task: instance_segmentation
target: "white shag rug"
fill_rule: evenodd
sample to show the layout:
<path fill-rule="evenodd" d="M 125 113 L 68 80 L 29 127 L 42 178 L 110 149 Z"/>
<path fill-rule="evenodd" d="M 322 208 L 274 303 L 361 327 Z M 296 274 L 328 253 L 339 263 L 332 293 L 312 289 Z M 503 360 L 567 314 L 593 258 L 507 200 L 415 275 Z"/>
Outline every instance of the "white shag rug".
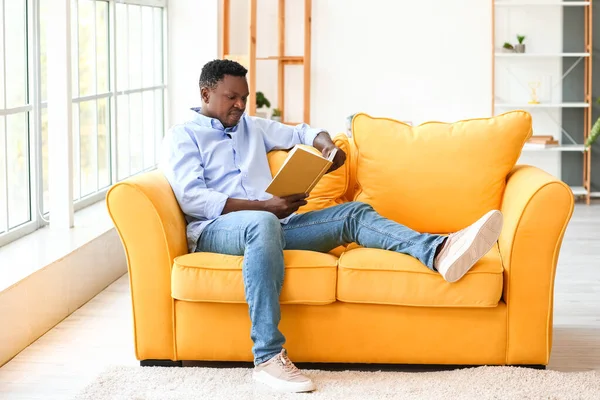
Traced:
<path fill-rule="evenodd" d="M 317 384 L 317 391 L 310 393 L 294 394 L 276 393 L 264 386 L 253 381 L 251 377 L 252 370 L 248 368 L 211 368 L 189 367 L 180 368 L 132 367 L 110 367 L 77 396 L 75 400 L 172 400 L 223 399 L 341 399 L 345 400 L 360 399 L 471 399 L 475 400 L 498 399 L 566 399 L 600 399 L 600 371 L 574 372 L 561 372 L 513 367 L 479 367 L 436 372 L 352 371 L 330 371 L 304 370 Z"/>

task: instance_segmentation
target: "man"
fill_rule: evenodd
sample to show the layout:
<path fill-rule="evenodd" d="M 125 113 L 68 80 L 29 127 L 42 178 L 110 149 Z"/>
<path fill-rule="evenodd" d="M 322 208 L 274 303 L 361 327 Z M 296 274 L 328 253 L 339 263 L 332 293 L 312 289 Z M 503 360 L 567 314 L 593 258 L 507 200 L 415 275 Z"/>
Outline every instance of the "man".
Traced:
<path fill-rule="evenodd" d="M 213 252 L 244 256 L 243 269 L 245 296 L 249 309 L 255 368 L 253 375 L 255 379 L 281 391 L 296 392 L 315 390 L 313 382 L 299 371 L 289 359 L 283 347 L 285 339 L 278 327 L 280 320 L 279 298 L 284 278 L 283 249 L 297 249 L 327 252 L 341 245 L 355 242 L 365 247 L 384 249 L 410 255 L 421 261 L 426 267 L 439 272 L 449 283 L 460 279 L 497 241 L 502 225 L 502 215 L 498 210 L 492 210 L 471 226 L 448 237 L 417 232 L 380 216 L 367 204 L 351 202 L 319 211 L 295 214 L 299 207 L 307 203 L 305 193 L 282 198 L 272 196 L 264 192 L 272 178 L 266 154 L 273 149 L 289 149 L 300 143 L 315 146 L 326 158 L 335 147 L 327 131 L 312 128 L 304 124 L 293 127 L 276 122 L 248 116 L 244 112 L 249 92 L 246 77 L 247 70 L 238 63 L 227 60 L 214 60 L 203 67 L 200 79 L 201 108 L 193 108 L 188 122 L 173 127 L 165 137 L 161 168 L 170 183 L 188 222 L 187 233 L 190 252 Z M 338 147 L 331 171 L 344 164 L 346 156 Z"/>

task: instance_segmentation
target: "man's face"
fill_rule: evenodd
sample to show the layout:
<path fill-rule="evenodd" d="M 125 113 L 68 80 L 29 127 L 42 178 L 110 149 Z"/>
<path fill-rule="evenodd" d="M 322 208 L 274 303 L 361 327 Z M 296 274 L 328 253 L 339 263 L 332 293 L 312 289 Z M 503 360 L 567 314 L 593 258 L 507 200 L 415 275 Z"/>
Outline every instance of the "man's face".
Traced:
<path fill-rule="evenodd" d="M 238 124 L 246 107 L 246 103 L 249 92 L 248 84 L 245 77 L 241 77 L 225 75 L 222 81 L 219 81 L 215 89 L 201 88 L 201 95 L 204 103 L 203 108 L 207 116 L 218 119 L 225 127 L 232 127 Z"/>

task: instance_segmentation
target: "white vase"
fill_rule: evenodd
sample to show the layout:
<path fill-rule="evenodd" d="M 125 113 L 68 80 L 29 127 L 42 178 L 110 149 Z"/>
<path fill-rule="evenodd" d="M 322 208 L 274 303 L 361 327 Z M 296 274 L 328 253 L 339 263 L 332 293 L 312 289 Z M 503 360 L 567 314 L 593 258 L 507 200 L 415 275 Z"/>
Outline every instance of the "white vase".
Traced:
<path fill-rule="evenodd" d="M 268 112 L 265 110 L 256 110 L 256 116 L 262 118 L 267 119 L 268 117 Z"/>
<path fill-rule="evenodd" d="M 272 119 L 274 121 L 281 122 L 281 116 L 272 116 L 271 120 Z"/>

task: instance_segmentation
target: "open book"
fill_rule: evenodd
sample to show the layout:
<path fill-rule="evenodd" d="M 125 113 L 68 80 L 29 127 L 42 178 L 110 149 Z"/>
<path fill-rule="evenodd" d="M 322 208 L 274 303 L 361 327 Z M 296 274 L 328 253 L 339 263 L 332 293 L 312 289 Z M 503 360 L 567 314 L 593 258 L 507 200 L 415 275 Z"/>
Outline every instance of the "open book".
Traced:
<path fill-rule="evenodd" d="M 265 191 L 275 196 L 282 197 L 295 194 L 308 193 L 314 188 L 324 174 L 328 171 L 337 152 L 337 148 L 333 150 L 327 159 L 301 146 L 295 146 L 289 153 L 283 164 Z"/>

